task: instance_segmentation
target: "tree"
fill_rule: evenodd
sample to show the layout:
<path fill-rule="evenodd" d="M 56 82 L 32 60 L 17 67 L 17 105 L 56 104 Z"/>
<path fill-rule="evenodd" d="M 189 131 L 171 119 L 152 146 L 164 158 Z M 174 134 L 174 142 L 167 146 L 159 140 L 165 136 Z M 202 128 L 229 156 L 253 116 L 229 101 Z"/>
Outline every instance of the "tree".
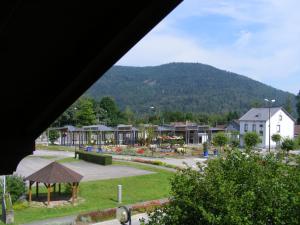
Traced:
<path fill-rule="evenodd" d="M 6 190 L 7 194 L 9 192 L 11 196 L 12 203 L 14 203 L 25 193 L 26 187 L 25 189 L 25 184 L 22 177 L 14 175 L 10 175 L 12 176 L 6 176 Z M 3 188 L 1 185 L 0 187 L 0 196 L 2 197 L 3 192 Z"/>
<path fill-rule="evenodd" d="M 300 124 L 300 90 L 298 94 L 296 97 L 296 103 L 297 101 L 296 105 L 298 116 L 298 118 L 297 123 Z"/>
<path fill-rule="evenodd" d="M 56 130 L 49 130 L 49 140 L 52 145 L 53 145 L 55 141 L 59 138 L 59 132 Z"/>
<path fill-rule="evenodd" d="M 124 114 L 124 117 L 127 123 L 129 124 L 133 124 L 134 122 L 134 113 L 129 106 L 126 106 L 126 107 L 123 114 Z"/>
<path fill-rule="evenodd" d="M 292 105 L 291 96 L 289 95 L 286 100 L 285 105 L 284 103 L 284 108 L 287 112 L 291 114 L 293 110 L 292 107 Z"/>
<path fill-rule="evenodd" d="M 249 132 L 245 133 L 244 137 L 244 141 L 246 148 L 247 151 L 250 151 L 252 149 L 261 142 L 261 140 L 259 136 L 256 132 Z"/>
<path fill-rule="evenodd" d="M 213 141 L 214 145 L 218 146 L 219 148 L 220 146 L 220 151 L 222 151 L 222 148 L 227 144 L 229 140 L 226 134 L 222 132 L 219 133 L 218 132 L 215 136 L 214 134 Z"/>
<path fill-rule="evenodd" d="M 115 101 L 112 97 L 106 96 L 107 97 L 103 97 L 100 102 L 100 106 L 105 112 L 105 114 L 103 114 L 107 117 L 101 117 L 100 120 L 106 120 L 108 121 L 108 125 L 114 126 L 117 125 L 121 118 L 122 119 L 123 119 L 121 114 Z"/>
<path fill-rule="evenodd" d="M 272 138 L 272 142 L 273 140 L 276 144 L 276 149 L 279 145 L 281 140 L 282 139 L 280 134 L 273 134 L 271 138 Z"/>
<path fill-rule="evenodd" d="M 298 225 L 300 220 L 300 216 L 299 212 L 300 208 L 299 194 L 300 190 L 300 172 L 299 168 L 283 164 L 272 155 L 265 157 L 259 155 L 253 154 L 248 155 L 237 150 L 232 150 L 225 158 L 221 157 L 214 160 L 209 161 L 202 174 L 197 171 L 190 168 L 178 171 L 171 180 L 171 200 L 169 204 L 161 208 L 157 209 L 149 215 L 149 221 L 143 224 L 152 225 L 244 225 L 270 225 L 281 224 Z"/>
<path fill-rule="evenodd" d="M 75 114 L 75 118 L 74 118 L 76 122 L 79 126 L 83 126 L 90 125 L 94 124 L 96 122 L 96 118 L 95 113 L 93 109 L 93 103 L 91 99 L 85 97 L 78 99 L 78 104 L 76 108 Z"/>
<path fill-rule="evenodd" d="M 289 138 L 284 138 L 286 139 L 283 139 L 281 146 L 281 147 L 285 152 L 286 150 L 286 162 L 288 162 L 289 151 L 294 149 L 295 145 L 295 144 L 294 140 Z"/>

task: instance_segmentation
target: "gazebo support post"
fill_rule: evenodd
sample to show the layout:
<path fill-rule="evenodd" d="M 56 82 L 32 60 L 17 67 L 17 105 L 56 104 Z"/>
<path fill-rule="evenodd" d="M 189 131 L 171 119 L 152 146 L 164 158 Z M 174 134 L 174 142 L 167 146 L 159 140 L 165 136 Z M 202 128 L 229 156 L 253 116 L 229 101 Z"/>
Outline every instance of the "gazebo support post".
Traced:
<path fill-rule="evenodd" d="M 59 194 L 61 194 L 61 183 L 59 183 Z"/>
<path fill-rule="evenodd" d="M 39 193 L 38 195 L 39 189 L 39 182 L 36 182 L 36 197 L 38 197 Z"/>
<path fill-rule="evenodd" d="M 77 181 L 76 186 L 76 190 L 75 195 L 76 193 L 75 198 L 78 199 L 78 193 L 79 183 Z"/>
<path fill-rule="evenodd" d="M 75 193 L 75 186 L 73 182 L 72 185 L 72 204 L 74 204 L 74 203 L 75 198 L 74 200 L 75 195 L 74 197 Z"/>
<path fill-rule="evenodd" d="M 56 183 L 53 184 L 54 188 L 54 193 L 56 193 Z"/>
<path fill-rule="evenodd" d="M 50 203 L 50 190 L 51 186 L 49 183 L 47 186 L 48 193 L 47 194 L 47 204 L 49 207 Z"/>
<path fill-rule="evenodd" d="M 29 204 L 31 202 L 32 198 L 32 181 L 29 181 Z"/>

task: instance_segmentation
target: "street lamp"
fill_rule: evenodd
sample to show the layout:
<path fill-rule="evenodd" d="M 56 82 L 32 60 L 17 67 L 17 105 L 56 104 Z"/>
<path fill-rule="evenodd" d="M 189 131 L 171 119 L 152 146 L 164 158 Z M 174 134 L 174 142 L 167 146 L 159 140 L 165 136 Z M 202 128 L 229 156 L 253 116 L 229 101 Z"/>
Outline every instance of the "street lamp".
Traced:
<path fill-rule="evenodd" d="M 152 112 L 151 114 L 152 111 L 151 110 L 154 110 L 156 108 L 154 106 L 150 106 L 149 108 L 150 110 L 150 114 L 148 117 L 148 123 L 150 123 L 150 119 Z"/>
<path fill-rule="evenodd" d="M 268 99 L 264 99 L 267 103 L 268 101 L 269 115 L 269 154 L 270 152 L 270 144 L 271 136 L 270 131 L 271 133 L 271 128 L 270 113 L 270 109 L 273 102 L 274 104 L 275 100 L 275 99 L 270 100 Z"/>

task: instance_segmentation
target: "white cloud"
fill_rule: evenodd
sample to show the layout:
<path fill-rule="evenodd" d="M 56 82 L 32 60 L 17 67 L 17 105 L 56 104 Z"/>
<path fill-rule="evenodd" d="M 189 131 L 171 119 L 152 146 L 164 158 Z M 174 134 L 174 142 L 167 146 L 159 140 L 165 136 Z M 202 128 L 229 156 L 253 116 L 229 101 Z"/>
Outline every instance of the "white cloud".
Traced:
<path fill-rule="evenodd" d="M 272 85 L 278 88 L 291 91 L 295 93 L 298 91 L 294 85 L 295 79 L 300 84 L 300 78 L 296 77 L 300 72 L 300 66 L 299 62 L 300 56 L 300 14 L 297 12 L 300 7 L 300 1 L 296 0 L 287 0 L 283 1 L 275 0 L 248 1 L 218 0 L 201 1 L 197 0 L 186 0 L 171 15 L 154 29 L 126 55 L 116 64 L 123 65 L 134 65 L 138 66 L 151 65 L 157 65 L 170 62 L 199 62 L 209 64 L 224 69 L 246 75 L 253 78 Z M 187 18 L 193 17 L 193 19 L 204 19 L 208 15 L 224 16 L 229 18 L 241 28 L 237 33 L 235 39 L 231 43 L 212 46 L 207 46 L 198 36 L 193 36 L 189 30 L 180 28 L 179 24 Z M 292 82 L 281 88 L 279 80 L 283 78 Z M 250 30 L 254 27 L 258 29 Z"/>

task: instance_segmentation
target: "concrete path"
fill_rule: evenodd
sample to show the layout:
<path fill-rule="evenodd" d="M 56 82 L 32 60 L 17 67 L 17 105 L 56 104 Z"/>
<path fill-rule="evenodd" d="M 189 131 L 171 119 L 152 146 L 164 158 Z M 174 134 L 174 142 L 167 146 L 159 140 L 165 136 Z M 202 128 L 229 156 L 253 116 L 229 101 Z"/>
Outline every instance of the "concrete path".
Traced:
<path fill-rule="evenodd" d="M 57 218 L 50 219 L 38 221 L 30 223 L 24 224 L 21 225 L 68 225 L 73 224 L 74 220 L 75 221 L 77 217 L 76 215 L 74 216 L 69 216 Z"/>
<path fill-rule="evenodd" d="M 104 166 L 87 162 L 81 161 L 76 162 L 62 163 L 62 164 L 75 171 L 82 175 L 83 175 L 83 181 L 99 180 L 117 178 L 142 175 L 149 174 L 155 173 L 154 172 L 138 169 L 126 166 L 120 166 L 114 165 Z M 19 164 L 15 173 L 21 176 L 26 177 L 37 171 L 47 165 L 53 161 L 53 159 L 45 159 L 38 157 L 25 157 Z"/>
<path fill-rule="evenodd" d="M 132 217 L 131 224 L 134 225 L 140 225 L 139 219 L 143 218 L 147 219 L 148 217 L 146 213 L 144 213 L 142 214 L 133 215 Z M 92 224 L 93 225 L 120 225 L 120 222 L 118 220 L 114 219 L 115 220 L 111 220 L 98 223 Z"/>

